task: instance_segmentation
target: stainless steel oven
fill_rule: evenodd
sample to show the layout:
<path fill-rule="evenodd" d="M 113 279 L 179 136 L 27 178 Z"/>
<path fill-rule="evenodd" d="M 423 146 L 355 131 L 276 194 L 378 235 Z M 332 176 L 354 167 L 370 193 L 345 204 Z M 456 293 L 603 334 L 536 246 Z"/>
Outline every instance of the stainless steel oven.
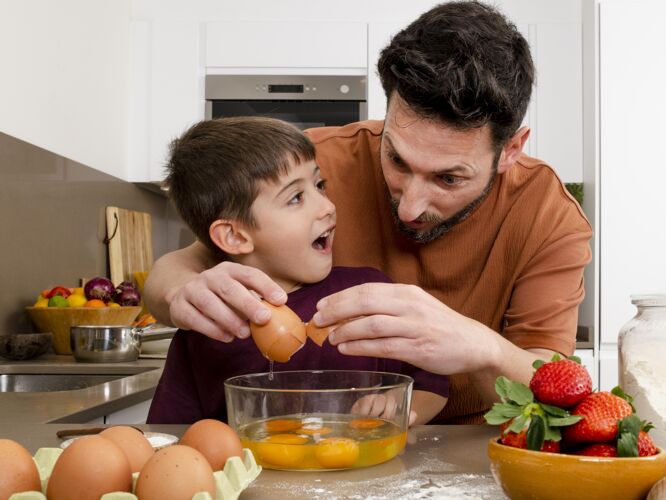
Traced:
<path fill-rule="evenodd" d="M 367 119 L 367 78 L 363 76 L 319 76 L 267 75 L 207 75 L 205 81 L 206 119 L 236 116 L 267 116 L 288 121 L 303 129 L 315 127 L 341 125 Z"/>

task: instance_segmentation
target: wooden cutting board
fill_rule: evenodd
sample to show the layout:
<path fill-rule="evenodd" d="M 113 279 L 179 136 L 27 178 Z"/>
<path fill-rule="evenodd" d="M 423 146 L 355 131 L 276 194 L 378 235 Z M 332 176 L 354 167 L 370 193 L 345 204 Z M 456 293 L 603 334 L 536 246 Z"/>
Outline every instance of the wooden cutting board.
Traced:
<path fill-rule="evenodd" d="M 152 225 L 151 214 L 110 206 L 106 208 L 106 220 L 110 275 L 111 281 L 116 285 L 125 280 L 134 281 L 134 273 L 150 271 L 153 261 Z"/>

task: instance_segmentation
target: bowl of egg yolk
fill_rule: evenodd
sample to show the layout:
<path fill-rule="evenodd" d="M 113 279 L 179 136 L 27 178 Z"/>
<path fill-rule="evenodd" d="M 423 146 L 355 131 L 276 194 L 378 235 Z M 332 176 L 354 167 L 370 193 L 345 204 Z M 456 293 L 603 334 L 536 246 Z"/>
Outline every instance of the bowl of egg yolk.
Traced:
<path fill-rule="evenodd" d="M 390 460 L 403 450 L 406 444 L 413 379 L 408 376 L 384 372 L 362 371 L 325 370 L 321 371 L 290 371 L 244 375 L 230 378 L 224 382 L 229 425 L 237 432 L 244 448 L 250 449 L 261 466 L 269 469 L 311 471 L 351 469 L 371 466 Z"/>

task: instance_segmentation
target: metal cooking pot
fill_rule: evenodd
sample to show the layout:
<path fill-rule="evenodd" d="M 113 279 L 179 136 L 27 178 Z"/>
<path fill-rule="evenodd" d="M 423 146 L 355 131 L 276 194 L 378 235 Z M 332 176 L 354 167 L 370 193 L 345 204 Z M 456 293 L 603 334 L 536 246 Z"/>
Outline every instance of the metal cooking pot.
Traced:
<path fill-rule="evenodd" d="M 143 328 L 128 326 L 79 326 L 70 327 L 70 343 L 73 356 L 77 361 L 97 363 L 122 362 L 134 361 L 138 359 L 142 342 L 166 339 L 172 338 L 178 329 L 169 327 L 161 328 Z"/>

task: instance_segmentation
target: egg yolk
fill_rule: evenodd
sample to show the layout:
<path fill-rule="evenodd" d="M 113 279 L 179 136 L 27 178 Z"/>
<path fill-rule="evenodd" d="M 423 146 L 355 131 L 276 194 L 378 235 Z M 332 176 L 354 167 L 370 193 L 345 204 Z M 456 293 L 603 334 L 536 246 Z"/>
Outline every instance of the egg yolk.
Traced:
<path fill-rule="evenodd" d="M 284 432 L 293 431 L 300 428 L 302 425 L 301 421 L 296 419 L 280 419 L 276 420 L 272 420 L 265 422 L 265 427 L 266 431 L 271 432 Z"/>
<path fill-rule="evenodd" d="M 303 461 L 307 449 L 302 445 L 308 442 L 308 438 L 292 434 L 275 434 L 266 438 L 257 444 L 256 448 L 260 459 L 266 462 L 279 467 L 292 467 L 297 465 Z"/>
<path fill-rule="evenodd" d="M 314 436 L 330 434 L 332 431 L 332 429 L 328 427 L 318 426 L 317 427 L 313 426 L 304 426 L 294 431 L 298 434 L 302 434 Z"/>
<path fill-rule="evenodd" d="M 363 419 L 355 419 L 350 421 L 348 425 L 354 429 L 373 429 L 381 426 L 385 423 L 383 420 L 374 418 L 367 418 Z"/>
<path fill-rule="evenodd" d="M 334 437 L 321 440 L 317 443 L 315 451 L 315 456 L 318 462 L 325 468 L 345 468 L 350 467 L 355 463 L 359 456 L 360 451 L 358 442 L 352 439 L 340 437 Z"/>

